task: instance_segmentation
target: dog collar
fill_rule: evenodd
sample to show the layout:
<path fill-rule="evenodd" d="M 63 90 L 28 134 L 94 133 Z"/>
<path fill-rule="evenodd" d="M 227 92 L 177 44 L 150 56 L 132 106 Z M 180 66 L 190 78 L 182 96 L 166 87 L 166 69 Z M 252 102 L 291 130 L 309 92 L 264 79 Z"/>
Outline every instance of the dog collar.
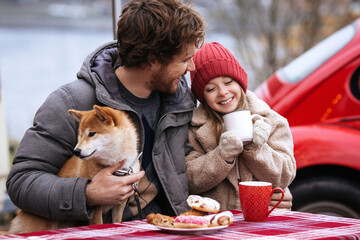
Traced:
<path fill-rule="evenodd" d="M 140 152 L 140 153 L 130 165 L 128 169 L 124 168 L 121 168 L 115 171 L 114 174 L 114 175 L 119 176 L 123 176 L 130 175 L 134 173 L 133 171 L 133 167 L 135 163 L 139 160 L 143 153 L 144 152 Z"/>
<path fill-rule="evenodd" d="M 140 152 L 140 153 L 131 164 L 128 169 L 124 169 L 124 168 L 119 169 L 114 172 L 114 175 L 119 176 L 124 176 L 133 174 L 133 167 L 135 163 L 135 162 L 139 160 L 143 153 L 144 152 Z M 144 218 L 142 212 L 141 206 L 140 204 L 139 195 L 140 195 L 137 188 L 137 183 L 133 183 L 132 186 L 135 193 L 134 196 L 136 203 L 138 211 L 138 215 L 139 219 L 143 219 Z"/>

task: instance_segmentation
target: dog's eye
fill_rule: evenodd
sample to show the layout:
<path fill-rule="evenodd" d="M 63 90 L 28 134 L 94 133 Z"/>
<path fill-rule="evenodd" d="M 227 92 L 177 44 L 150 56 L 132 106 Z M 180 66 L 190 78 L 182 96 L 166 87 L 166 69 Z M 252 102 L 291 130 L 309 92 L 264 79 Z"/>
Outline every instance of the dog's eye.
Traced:
<path fill-rule="evenodd" d="M 89 132 L 88 136 L 91 137 L 92 137 L 97 133 L 95 132 Z"/>

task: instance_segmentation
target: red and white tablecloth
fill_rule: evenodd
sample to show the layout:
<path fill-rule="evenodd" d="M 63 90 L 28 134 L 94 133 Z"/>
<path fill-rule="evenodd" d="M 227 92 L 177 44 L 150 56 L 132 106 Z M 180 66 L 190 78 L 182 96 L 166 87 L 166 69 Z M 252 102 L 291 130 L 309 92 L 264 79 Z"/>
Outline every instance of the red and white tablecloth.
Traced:
<path fill-rule="evenodd" d="M 261 240 L 272 239 L 350 239 L 360 239 L 360 220 L 356 219 L 336 217 L 314 214 L 292 211 L 274 210 L 268 218 L 263 222 L 248 222 L 244 221 L 241 211 L 234 209 L 234 223 L 228 227 L 210 234 L 202 235 L 186 235 L 172 234 L 161 231 L 155 226 L 148 224 L 143 220 L 120 223 L 89 226 L 48 231 L 26 234 L 0 236 L 0 239 L 45 239 L 50 240 L 73 239 L 153 239 L 219 239 L 257 239 Z"/>

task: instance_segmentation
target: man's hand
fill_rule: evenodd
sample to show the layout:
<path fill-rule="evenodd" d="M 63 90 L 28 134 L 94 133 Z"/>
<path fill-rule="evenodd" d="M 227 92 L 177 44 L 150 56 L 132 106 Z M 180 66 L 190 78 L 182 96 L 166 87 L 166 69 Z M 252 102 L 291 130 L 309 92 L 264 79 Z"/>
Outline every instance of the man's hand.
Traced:
<path fill-rule="evenodd" d="M 122 162 L 117 165 L 105 168 L 96 174 L 86 188 L 86 193 L 87 203 L 90 207 L 98 205 L 117 205 L 123 203 L 127 198 L 131 197 L 134 193 L 133 189 L 132 184 L 138 182 L 145 174 L 144 170 L 132 175 L 124 176 L 115 176 L 112 174 L 124 164 Z"/>

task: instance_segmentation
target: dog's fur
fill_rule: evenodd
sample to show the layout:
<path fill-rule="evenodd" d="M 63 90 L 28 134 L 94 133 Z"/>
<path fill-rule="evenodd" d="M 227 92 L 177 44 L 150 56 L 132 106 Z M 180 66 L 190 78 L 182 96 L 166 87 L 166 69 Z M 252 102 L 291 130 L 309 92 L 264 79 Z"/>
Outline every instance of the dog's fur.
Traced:
<path fill-rule="evenodd" d="M 74 119 L 79 122 L 78 138 L 78 142 L 74 150 L 78 156 L 74 156 L 67 160 L 59 172 L 57 176 L 66 178 L 77 177 L 92 179 L 99 171 L 108 166 L 112 166 L 124 160 L 122 168 L 128 169 L 138 155 L 137 147 L 138 143 L 138 133 L 133 123 L 125 112 L 107 107 L 101 107 L 95 105 L 92 111 L 83 111 L 69 110 L 69 112 Z M 55 220 L 51 220 L 22 211 L 18 210 L 17 215 L 13 220 L 11 224 L 9 233 L 22 233 L 62 228 L 76 226 L 76 222 L 72 222 Z M 112 210 L 112 222 L 121 222 L 123 213 L 126 203 L 115 206 L 97 206 L 93 217 L 88 224 L 103 224 L 102 213 Z M 140 162 L 138 159 L 133 167 L 134 174 L 140 171 Z"/>

